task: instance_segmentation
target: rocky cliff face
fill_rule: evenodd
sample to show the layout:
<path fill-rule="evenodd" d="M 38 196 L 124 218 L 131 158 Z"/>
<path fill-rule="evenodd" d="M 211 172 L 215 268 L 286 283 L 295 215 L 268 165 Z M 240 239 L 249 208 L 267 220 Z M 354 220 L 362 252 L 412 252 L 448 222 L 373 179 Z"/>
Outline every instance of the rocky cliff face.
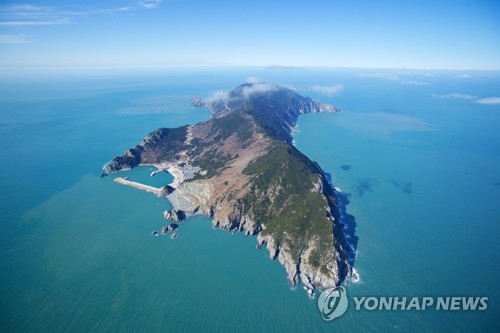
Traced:
<path fill-rule="evenodd" d="M 109 173 L 133 167 L 141 163 L 160 163 L 165 162 L 189 164 L 204 171 L 194 178 L 179 185 L 168 197 L 174 207 L 174 211 L 166 212 L 165 217 L 178 221 L 189 215 L 201 213 L 212 218 L 214 227 L 232 231 L 241 231 L 249 235 L 257 235 L 258 248 L 266 246 L 272 259 L 277 258 L 286 271 L 289 283 L 293 286 L 300 282 L 310 290 L 333 287 L 342 282 L 349 273 L 346 242 L 341 226 L 335 217 L 337 210 L 334 192 L 317 163 L 311 161 L 292 145 L 291 130 L 300 114 L 315 112 L 336 112 L 336 108 L 301 96 L 289 89 L 269 84 L 244 84 L 229 92 L 227 99 L 207 102 L 196 99 L 196 105 L 203 105 L 210 108 L 212 115 L 210 120 L 191 127 L 187 126 L 175 129 L 160 129 L 150 134 L 137 146 L 126 151 L 124 155 L 115 157 L 105 169 Z"/>
<path fill-rule="evenodd" d="M 113 158 L 111 162 L 107 164 L 104 171 L 108 173 L 112 173 L 123 170 L 132 168 L 142 163 L 158 163 L 165 161 L 176 160 L 180 151 L 190 148 L 186 142 L 187 130 L 188 126 L 183 127 L 171 129 L 167 128 L 161 128 L 147 135 L 139 145 L 129 149 L 122 155 Z"/>

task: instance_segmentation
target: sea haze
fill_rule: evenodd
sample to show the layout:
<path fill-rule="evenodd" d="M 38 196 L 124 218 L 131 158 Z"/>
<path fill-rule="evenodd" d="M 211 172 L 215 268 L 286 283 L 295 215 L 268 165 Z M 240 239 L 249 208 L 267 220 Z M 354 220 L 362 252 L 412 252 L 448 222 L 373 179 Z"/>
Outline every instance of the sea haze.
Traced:
<path fill-rule="evenodd" d="M 159 72 L 104 72 L 0 80 L 0 141 L 3 156 L 0 168 L 0 268 L 1 332 L 28 331 L 216 331 L 223 332 L 246 331 L 330 332 L 334 330 L 423 332 L 490 331 L 497 327 L 500 271 L 496 261 L 500 253 L 499 232 L 500 208 L 500 109 L 499 72 L 407 71 L 387 70 L 222 68 L 171 70 Z M 288 86 L 299 93 L 337 106 L 343 111 L 335 114 L 309 114 L 300 117 L 294 137 L 297 147 L 332 176 L 332 183 L 341 189 L 347 200 L 346 213 L 354 218 L 358 240 L 355 264 L 362 281 L 347 286 L 348 296 L 489 296 L 488 310 L 473 312 L 441 312 L 429 310 L 419 312 L 355 311 L 351 305 L 343 317 L 324 323 L 315 303 L 301 290 L 291 291 L 280 263 L 269 261 L 267 250 L 255 251 L 256 239 L 212 229 L 209 219 L 199 216 L 184 221 L 175 240 L 165 236 L 153 237 L 150 233 L 166 224 L 161 213 L 170 206 L 166 200 L 113 182 L 114 175 L 99 179 L 102 165 L 159 127 L 176 127 L 209 119 L 208 111 L 190 106 L 190 97 L 208 97 L 239 85 L 251 77 Z M 151 179 L 149 166 L 119 174 L 155 186 L 170 182 L 171 175 L 159 174 Z"/>

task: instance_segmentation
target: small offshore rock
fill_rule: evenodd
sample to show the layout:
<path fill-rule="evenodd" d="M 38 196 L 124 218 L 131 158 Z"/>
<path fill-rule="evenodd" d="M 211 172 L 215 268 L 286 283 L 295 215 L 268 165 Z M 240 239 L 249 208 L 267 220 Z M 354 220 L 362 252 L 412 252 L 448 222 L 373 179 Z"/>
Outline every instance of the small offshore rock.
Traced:
<path fill-rule="evenodd" d="M 196 107 L 201 107 L 203 106 L 203 102 L 201 98 L 199 97 L 193 97 L 191 100 L 191 104 Z"/>
<path fill-rule="evenodd" d="M 174 231 L 178 228 L 178 224 L 174 223 L 172 223 L 168 225 L 167 230 L 167 231 L 172 232 Z"/>

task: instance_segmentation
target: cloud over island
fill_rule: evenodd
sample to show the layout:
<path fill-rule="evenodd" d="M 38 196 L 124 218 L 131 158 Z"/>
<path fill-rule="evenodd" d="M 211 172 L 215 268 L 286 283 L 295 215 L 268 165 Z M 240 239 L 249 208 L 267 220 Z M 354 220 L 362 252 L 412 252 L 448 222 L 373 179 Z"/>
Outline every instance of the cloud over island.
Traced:
<path fill-rule="evenodd" d="M 433 94 L 434 97 L 444 99 L 454 99 L 471 100 L 475 100 L 479 97 L 472 95 L 460 93 L 448 93 L 450 94 L 434 95 Z"/>
<path fill-rule="evenodd" d="M 319 93 L 326 95 L 330 97 L 339 94 L 344 88 L 344 86 L 340 84 L 334 84 L 336 85 L 327 86 L 315 85 L 313 86 L 308 90 Z"/>
<path fill-rule="evenodd" d="M 454 92 L 456 93 L 451 93 L 439 95 L 435 94 L 433 96 L 437 98 L 444 99 L 466 100 L 467 100 L 474 103 L 484 105 L 500 105 L 500 97 L 493 97 L 479 98 L 478 96 L 467 94 L 460 93 Z"/>
<path fill-rule="evenodd" d="M 247 85 L 243 86 L 241 92 L 243 97 L 247 98 L 254 94 L 261 93 L 269 92 L 271 91 L 278 90 L 279 86 L 275 84 L 261 82 L 260 78 L 256 77 L 251 77 L 246 80 Z M 219 100 L 229 100 L 231 97 L 229 91 L 225 90 L 218 90 L 214 92 L 208 97 L 204 100 L 208 102 L 213 102 Z"/>
<path fill-rule="evenodd" d="M 477 105 L 478 104 L 489 105 L 500 105 L 500 97 L 490 97 L 486 98 L 483 98 L 476 100 Z"/>

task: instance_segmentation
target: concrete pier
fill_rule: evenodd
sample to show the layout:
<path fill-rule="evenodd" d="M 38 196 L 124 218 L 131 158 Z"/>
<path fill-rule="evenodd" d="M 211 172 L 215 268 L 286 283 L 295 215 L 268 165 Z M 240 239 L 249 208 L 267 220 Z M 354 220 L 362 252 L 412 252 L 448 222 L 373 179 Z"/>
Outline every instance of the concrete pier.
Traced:
<path fill-rule="evenodd" d="M 135 182 L 127 180 L 121 177 L 119 177 L 114 179 L 115 182 L 128 186 L 141 190 L 145 191 L 150 192 L 158 196 L 162 195 L 161 194 L 161 188 L 158 188 L 150 186 Z"/>

